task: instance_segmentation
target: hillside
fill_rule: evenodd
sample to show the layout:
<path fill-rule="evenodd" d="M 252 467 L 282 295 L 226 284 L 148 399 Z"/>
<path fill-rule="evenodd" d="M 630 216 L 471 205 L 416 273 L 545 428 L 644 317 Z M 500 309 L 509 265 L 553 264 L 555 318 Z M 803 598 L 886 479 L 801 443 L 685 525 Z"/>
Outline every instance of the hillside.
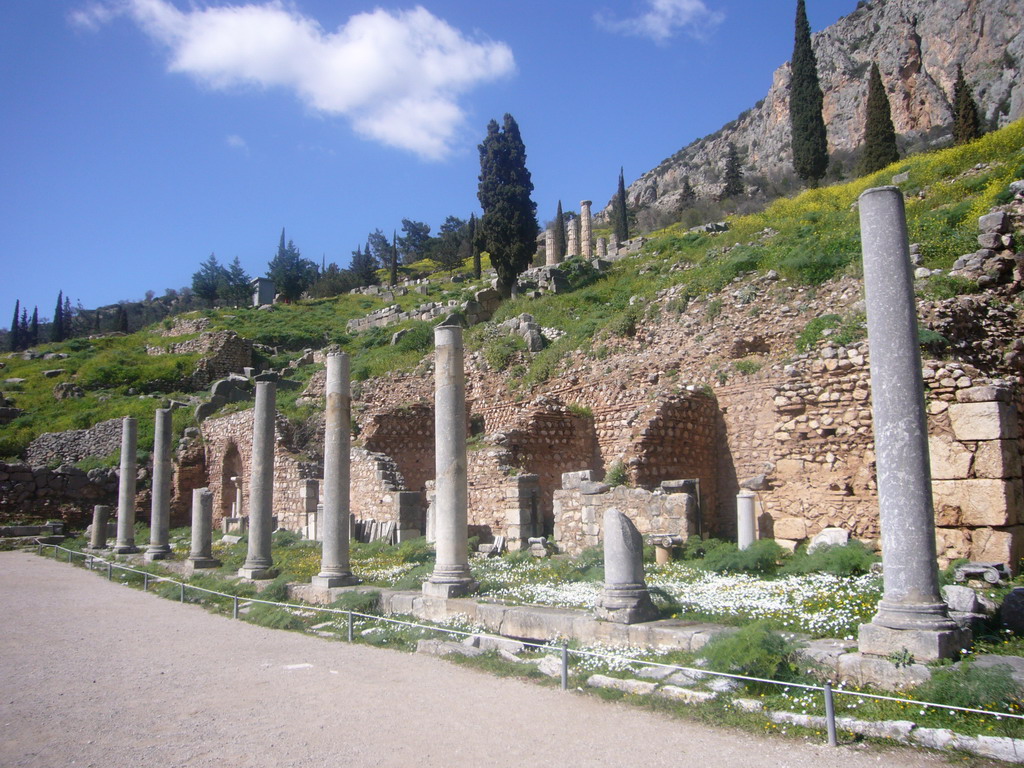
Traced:
<path fill-rule="evenodd" d="M 903 149 L 940 145 L 949 138 L 952 120 L 951 93 L 959 63 L 989 126 L 1003 126 L 1024 115 L 1024 20 L 1018 0 L 875 0 L 858 3 L 856 10 L 812 37 L 824 99 L 824 114 L 832 163 L 828 179 L 851 177 L 863 136 L 867 73 L 872 61 L 878 64 L 889 95 L 894 125 Z M 670 217 L 678 217 L 680 206 L 678 191 L 686 176 L 700 198 L 712 200 L 719 194 L 726 150 L 731 142 L 740 150 L 747 187 L 776 195 L 794 189 L 788 110 L 789 62 L 777 68 L 765 98 L 714 134 L 694 141 L 630 184 L 626 197 L 635 210 L 652 209 Z"/>

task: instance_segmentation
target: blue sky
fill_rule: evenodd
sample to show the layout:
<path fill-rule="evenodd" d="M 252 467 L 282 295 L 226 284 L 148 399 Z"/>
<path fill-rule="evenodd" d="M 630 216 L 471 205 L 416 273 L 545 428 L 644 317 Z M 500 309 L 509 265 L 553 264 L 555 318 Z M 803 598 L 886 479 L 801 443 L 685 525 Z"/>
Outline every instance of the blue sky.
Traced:
<path fill-rule="evenodd" d="M 237 256 L 253 277 L 264 273 L 283 226 L 306 258 L 347 265 L 350 253 L 376 227 L 390 233 L 407 217 L 438 227 L 449 213 L 465 218 L 477 209 L 478 146 L 490 119 L 514 114 L 524 137 L 541 223 L 552 218 L 559 198 L 568 211 L 587 198 L 601 208 L 613 194 L 620 165 L 628 183 L 691 141 L 716 130 L 766 94 L 774 69 L 788 59 L 792 48 L 794 0 L 462 0 L 426 0 L 420 5 L 323 0 L 0 0 L 0 169 L 0 226 L 6 245 L 0 256 L 0 326 L 7 326 L 16 299 L 50 317 L 59 290 L 89 308 L 189 284 L 192 274 L 211 252 L 225 263 Z M 815 32 L 855 9 L 855 0 L 806 0 Z"/>

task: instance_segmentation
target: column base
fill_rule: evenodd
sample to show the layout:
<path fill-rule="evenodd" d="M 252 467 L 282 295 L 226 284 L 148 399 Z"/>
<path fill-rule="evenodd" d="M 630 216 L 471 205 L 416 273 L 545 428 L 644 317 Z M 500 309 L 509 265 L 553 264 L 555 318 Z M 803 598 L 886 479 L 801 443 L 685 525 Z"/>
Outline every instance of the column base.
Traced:
<path fill-rule="evenodd" d="M 973 634 L 967 629 L 958 628 L 934 630 L 924 629 L 896 629 L 873 623 L 860 625 L 858 636 L 858 651 L 863 654 L 886 657 L 897 655 L 910 654 L 914 661 L 923 662 L 960 657 L 961 650 L 970 649 Z"/>
<path fill-rule="evenodd" d="M 444 598 L 444 599 L 464 596 L 476 591 L 479 585 L 476 581 L 471 578 L 466 578 L 468 579 L 457 581 L 433 582 L 428 580 L 422 584 L 422 593 L 426 596 Z"/>
<path fill-rule="evenodd" d="M 141 550 L 133 544 L 116 544 L 111 551 L 115 554 L 134 554 L 140 552 Z"/>
<path fill-rule="evenodd" d="M 171 548 L 167 545 L 157 546 L 158 547 L 150 546 L 143 555 L 146 562 L 151 562 L 156 560 L 169 559 L 172 554 Z"/>
<path fill-rule="evenodd" d="M 321 573 L 312 577 L 311 582 L 312 586 L 318 588 L 327 588 L 327 589 L 339 587 L 354 586 L 362 583 L 362 580 L 350 573 L 346 574 L 325 574 Z"/>
<path fill-rule="evenodd" d="M 653 620 L 659 617 L 659 612 L 652 602 L 646 586 L 642 585 L 632 585 L 605 587 L 600 598 L 596 612 L 597 617 L 603 620 L 623 624 L 634 624 Z"/>
<path fill-rule="evenodd" d="M 189 558 L 186 562 L 186 570 L 190 573 L 200 570 L 207 570 L 219 568 L 222 564 L 222 561 L 212 558 Z"/>
<path fill-rule="evenodd" d="M 271 567 L 248 567 L 244 566 L 237 571 L 238 577 L 250 580 L 267 580 L 272 579 L 279 575 L 279 571 Z"/>

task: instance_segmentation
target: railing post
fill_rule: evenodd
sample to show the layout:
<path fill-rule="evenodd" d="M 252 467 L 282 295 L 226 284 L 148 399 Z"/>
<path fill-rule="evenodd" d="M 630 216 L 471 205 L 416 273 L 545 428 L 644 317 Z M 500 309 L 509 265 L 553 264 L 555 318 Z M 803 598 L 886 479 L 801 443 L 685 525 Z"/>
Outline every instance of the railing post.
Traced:
<path fill-rule="evenodd" d="M 237 596 L 233 596 L 233 619 L 238 619 L 239 613 L 239 600 Z"/>
<path fill-rule="evenodd" d="M 347 642 L 353 642 L 353 618 L 352 611 L 347 611 Z"/>
<path fill-rule="evenodd" d="M 69 548 L 68 553 L 67 561 L 69 564 L 72 563 L 73 557 L 73 552 Z"/>
<path fill-rule="evenodd" d="M 145 573 L 144 576 L 144 592 L 148 592 L 149 577 L 149 573 Z"/>
<path fill-rule="evenodd" d="M 568 651 L 567 642 L 563 642 L 561 650 L 561 676 L 560 685 L 562 691 L 567 690 L 568 686 Z"/>
<path fill-rule="evenodd" d="M 184 602 L 185 592 L 185 587 L 184 582 L 180 583 L 180 599 L 179 601 L 183 603 Z"/>
<path fill-rule="evenodd" d="M 828 742 L 829 746 L 834 747 L 838 746 L 836 728 L 834 704 L 832 687 L 830 682 L 825 682 L 824 687 L 825 708 Z"/>
<path fill-rule="evenodd" d="M 112 581 L 112 563 L 108 561 L 107 566 L 107 571 L 108 581 Z"/>
<path fill-rule="evenodd" d="M 41 556 L 42 552 L 42 544 L 38 542 L 37 543 L 37 556 Z"/>

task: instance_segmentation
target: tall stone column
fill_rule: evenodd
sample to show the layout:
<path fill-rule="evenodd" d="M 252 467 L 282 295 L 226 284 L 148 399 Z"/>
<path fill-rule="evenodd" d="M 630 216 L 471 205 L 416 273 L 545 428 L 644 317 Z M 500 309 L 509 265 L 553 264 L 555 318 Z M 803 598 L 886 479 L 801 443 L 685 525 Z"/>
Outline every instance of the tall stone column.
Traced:
<path fill-rule="evenodd" d="M 351 572 L 349 555 L 350 487 L 350 437 L 351 405 L 348 354 L 329 354 L 326 363 L 326 406 L 324 452 L 324 494 L 323 517 L 316 521 L 322 532 L 322 555 L 320 572 L 312 578 L 312 586 L 327 588 L 346 586 L 361 583 Z"/>
<path fill-rule="evenodd" d="M 90 542 L 88 549 L 95 550 L 101 550 L 106 549 L 108 521 L 111 509 L 106 505 L 95 505 L 94 510 Z"/>
<path fill-rule="evenodd" d="M 903 196 L 897 186 L 869 189 L 860 196 L 859 203 L 868 332 L 878 492 L 881 528 L 884 590 L 876 617 L 859 629 L 859 651 L 884 656 L 906 649 L 919 661 L 954 657 L 970 640 L 969 630 L 960 630 L 950 618 L 939 592 L 927 430 L 917 326 L 917 317 Z"/>
<path fill-rule="evenodd" d="M 149 561 L 169 558 L 171 553 L 169 542 L 170 492 L 172 467 L 171 462 L 172 415 L 171 409 L 157 409 L 155 413 L 155 426 L 150 526 L 151 530 L 150 542 L 144 558 Z"/>
<path fill-rule="evenodd" d="M 476 585 L 470 574 L 467 549 L 468 493 L 466 439 L 467 432 L 462 327 L 442 325 L 435 327 L 435 453 L 436 481 L 434 527 L 436 538 L 436 566 L 428 581 L 423 584 L 423 594 L 441 597 L 456 597 L 474 590 Z"/>
<path fill-rule="evenodd" d="M 555 237 L 553 226 L 557 226 L 557 223 L 545 231 L 545 262 L 546 266 L 556 266 L 559 262 L 558 256 L 556 252 Z"/>
<path fill-rule="evenodd" d="M 252 462 L 249 497 L 248 547 L 246 561 L 237 573 L 241 578 L 262 579 L 273 578 L 277 573 L 272 568 L 273 562 L 271 550 L 274 465 L 276 397 L 276 384 L 272 382 L 257 382 L 253 423 Z"/>
<path fill-rule="evenodd" d="M 756 534 L 755 513 L 755 503 L 756 495 L 748 490 L 737 494 L 737 545 L 740 550 L 744 550 L 754 543 Z"/>
<path fill-rule="evenodd" d="M 592 225 L 592 220 L 591 209 L 592 201 L 588 200 L 584 200 L 580 202 L 581 211 L 580 216 L 580 223 L 581 231 L 580 235 L 581 245 L 581 254 L 583 258 L 588 260 L 593 257 L 593 249 L 591 229 Z"/>
<path fill-rule="evenodd" d="M 134 532 L 135 514 L 137 427 L 137 421 L 132 417 L 124 417 L 122 424 L 122 435 L 119 486 L 117 532 L 117 538 L 113 551 L 117 554 L 127 554 L 139 552 L 135 544 Z"/>
<path fill-rule="evenodd" d="M 198 488 L 193 490 L 192 497 L 192 524 L 191 549 L 188 561 L 189 565 L 193 570 L 215 568 L 220 566 L 221 562 L 213 558 L 212 549 L 213 493 L 207 488 Z"/>
<path fill-rule="evenodd" d="M 579 233 L 578 220 L 574 217 L 567 222 L 567 256 L 571 257 L 580 255 L 579 244 Z"/>

